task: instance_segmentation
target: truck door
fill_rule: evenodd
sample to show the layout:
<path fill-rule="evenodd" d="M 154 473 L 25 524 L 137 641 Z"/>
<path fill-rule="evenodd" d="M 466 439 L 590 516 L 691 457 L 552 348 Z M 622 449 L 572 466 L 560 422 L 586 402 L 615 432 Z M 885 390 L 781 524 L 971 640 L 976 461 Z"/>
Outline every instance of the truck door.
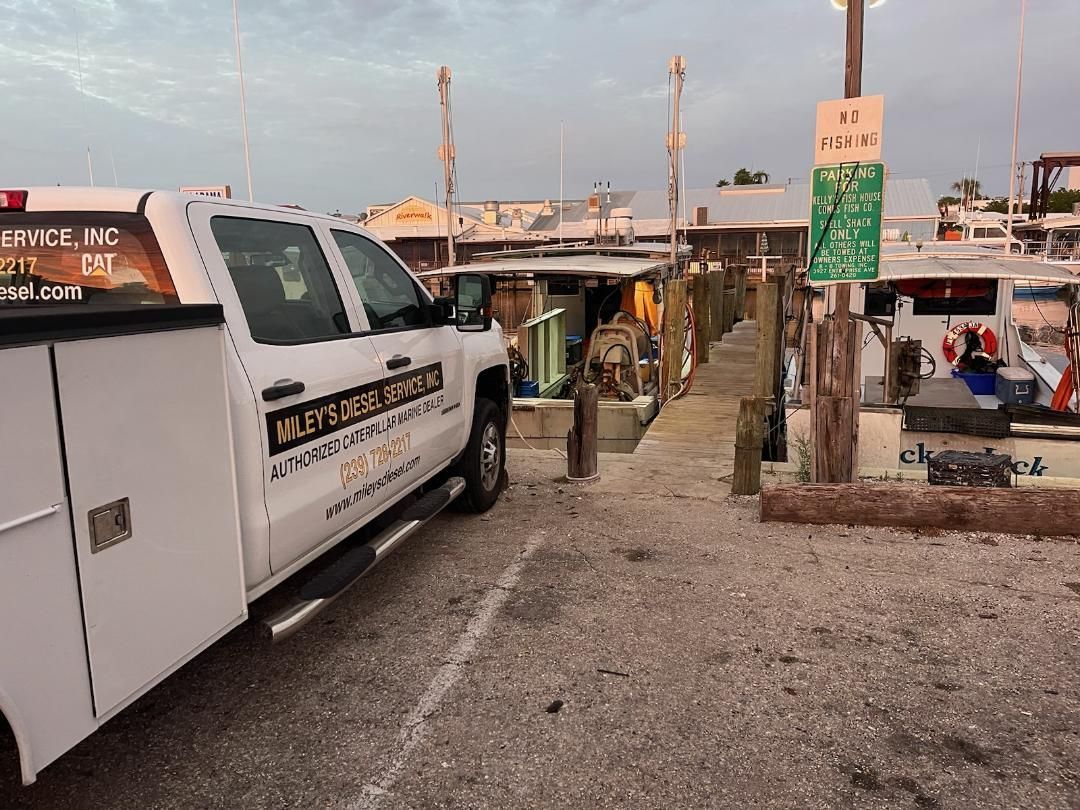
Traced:
<path fill-rule="evenodd" d="M 337 536 L 380 504 L 384 496 L 369 486 L 368 450 L 378 440 L 377 390 L 382 384 L 382 366 L 371 339 L 361 333 L 353 311 L 339 290 L 340 279 L 327 258 L 329 251 L 317 226 L 302 215 L 207 204 L 189 206 L 189 218 L 217 295 L 225 310 L 227 325 L 256 401 L 262 445 L 264 494 L 269 524 L 270 567 L 275 574 Z"/>
<path fill-rule="evenodd" d="M 352 282 L 348 287 L 358 310 L 362 310 L 369 335 L 384 369 L 384 392 L 389 415 L 388 432 L 383 446 L 375 451 L 376 472 L 387 478 L 394 492 L 399 492 L 448 462 L 463 449 L 467 437 L 466 417 L 472 415 L 464 400 L 465 389 L 461 336 L 453 325 L 438 325 L 433 322 L 429 306 L 432 300 L 399 259 L 377 241 L 355 231 L 330 227 L 326 229 L 337 249 L 342 271 Z"/>

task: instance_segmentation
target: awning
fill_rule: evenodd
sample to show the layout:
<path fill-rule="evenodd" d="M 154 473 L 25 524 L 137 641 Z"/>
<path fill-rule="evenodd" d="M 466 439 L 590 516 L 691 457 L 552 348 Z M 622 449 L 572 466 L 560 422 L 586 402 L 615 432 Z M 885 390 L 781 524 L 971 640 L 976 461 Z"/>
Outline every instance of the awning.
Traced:
<path fill-rule="evenodd" d="M 656 275 L 669 266 L 668 262 L 650 258 L 631 258 L 611 256 L 579 255 L 575 256 L 549 256 L 511 259 L 503 261 L 484 261 L 427 271 L 417 274 L 421 278 L 437 278 L 471 273 L 488 275 L 601 277 L 625 279 L 641 278 Z"/>
<path fill-rule="evenodd" d="M 1061 267 L 1046 263 L 1035 257 L 1012 257 L 981 254 L 951 254 L 935 255 L 922 253 L 899 256 L 883 256 L 880 265 L 879 280 L 892 282 L 907 279 L 939 279 L 943 280 L 962 279 L 1010 280 L 1018 282 L 1049 282 L 1064 285 L 1080 285 L 1080 277 L 1073 275 Z"/>

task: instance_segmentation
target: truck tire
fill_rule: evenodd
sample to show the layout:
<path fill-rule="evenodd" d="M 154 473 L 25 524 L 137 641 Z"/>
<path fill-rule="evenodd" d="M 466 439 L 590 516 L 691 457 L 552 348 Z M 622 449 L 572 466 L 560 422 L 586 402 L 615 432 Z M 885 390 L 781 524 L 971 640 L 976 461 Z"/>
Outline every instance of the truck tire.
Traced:
<path fill-rule="evenodd" d="M 491 400 L 479 397 L 476 401 L 471 433 L 464 453 L 453 472 L 465 479 L 466 489 L 458 501 L 465 510 L 480 513 L 487 511 L 495 504 L 501 489 L 505 462 L 505 434 L 502 417 L 498 408 Z"/>

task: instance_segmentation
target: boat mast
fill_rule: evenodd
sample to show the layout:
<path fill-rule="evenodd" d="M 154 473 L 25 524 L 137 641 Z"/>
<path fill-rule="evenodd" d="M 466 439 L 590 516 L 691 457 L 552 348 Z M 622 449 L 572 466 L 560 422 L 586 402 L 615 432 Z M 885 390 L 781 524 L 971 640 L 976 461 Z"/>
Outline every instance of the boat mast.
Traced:
<path fill-rule="evenodd" d="M 1016 191 L 1018 142 L 1020 120 L 1022 75 L 1024 42 L 1024 28 L 1026 13 L 1026 0 L 1020 0 L 1020 26 L 1018 52 L 1014 117 L 1014 127 L 1010 168 L 1010 187 L 1007 226 L 1006 252 L 1011 253 L 1012 249 L 1013 217 Z"/>
<path fill-rule="evenodd" d="M 671 225 L 671 236 L 670 259 L 673 274 L 678 274 L 677 220 L 679 196 L 678 180 L 679 176 L 679 153 L 683 146 L 685 137 L 680 130 L 680 103 L 683 84 L 685 77 L 685 57 L 676 54 L 669 62 L 669 76 L 674 76 L 674 86 L 672 110 L 671 129 L 668 135 L 668 148 L 670 160 L 669 173 L 669 198 Z"/>
<path fill-rule="evenodd" d="M 445 202 L 448 230 L 447 236 L 448 266 L 454 266 L 456 262 L 456 252 L 452 219 L 452 208 L 454 189 L 453 169 L 454 151 L 450 113 L 449 93 L 450 89 L 451 71 L 448 66 L 441 66 L 437 72 L 442 120 L 442 140 L 438 154 L 443 163 L 444 171 Z"/>

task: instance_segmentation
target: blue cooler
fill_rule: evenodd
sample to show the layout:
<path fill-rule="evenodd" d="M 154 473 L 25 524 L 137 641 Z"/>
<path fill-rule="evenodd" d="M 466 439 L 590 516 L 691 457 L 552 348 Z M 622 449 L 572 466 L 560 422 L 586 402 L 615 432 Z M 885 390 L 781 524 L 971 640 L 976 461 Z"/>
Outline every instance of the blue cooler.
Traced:
<path fill-rule="evenodd" d="M 1034 400 L 1034 375 L 1031 371 L 1017 367 L 1001 367 L 996 371 L 995 386 L 995 396 L 1005 404 L 1031 404 Z"/>

